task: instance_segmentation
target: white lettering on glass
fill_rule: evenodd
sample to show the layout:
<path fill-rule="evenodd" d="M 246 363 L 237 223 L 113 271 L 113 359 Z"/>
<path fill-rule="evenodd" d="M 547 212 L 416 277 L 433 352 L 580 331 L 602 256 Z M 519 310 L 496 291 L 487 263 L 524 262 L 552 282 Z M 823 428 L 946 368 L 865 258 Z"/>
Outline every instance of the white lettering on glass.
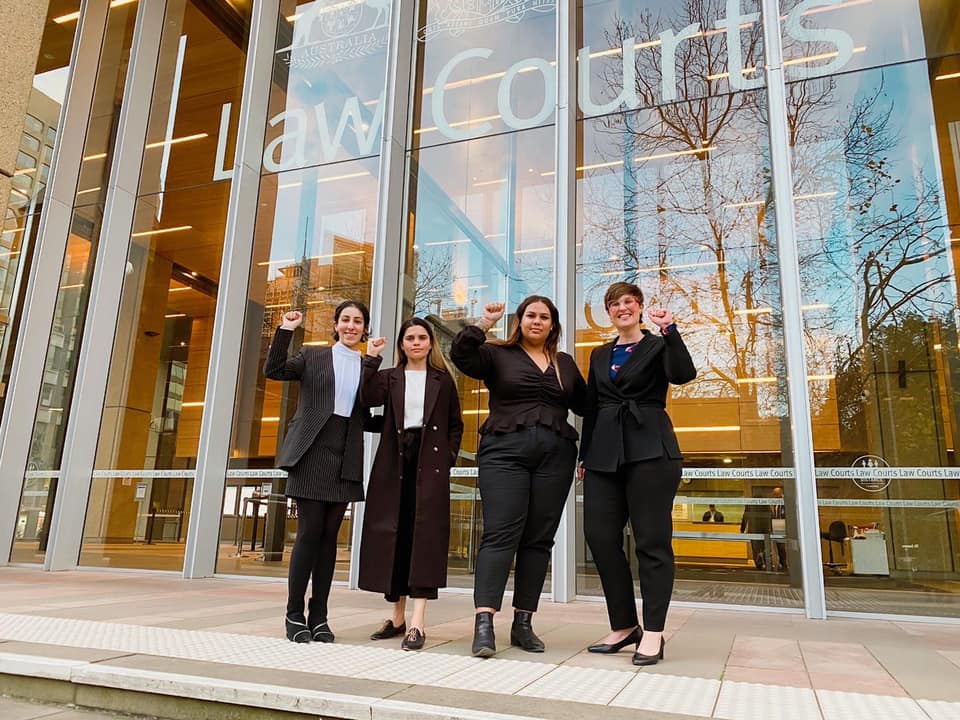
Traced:
<path fill-rule="evenodd" d="M 638 107 L 640 103 L 636 88 L 635 37 L 625 39 L 622 46 L 622 69 L 623 85 L 620 93 L 616 98 L 606 103 L 600 104 L 593 102 L 591 90 L 590 47 L 585 47 L 580 49 L 578 53 L 578 70 L 579 102 L 581 110 L 587 115 L 599 115 L 606 114 L 616 111 L 621 105 L 630 108 Z"/>
<path fill-rule="evenodd" d="M 837 55 L 826 64 L 811 68 L 799 66 L 791 70 L 796 77 L 804 78 L 837 72 L 852 58 L 854 50 L 853 38 L 847 33 L 837 29 L 819 29 L 804 27 L 801 22 L 801 18 L 804 13 L 817 7 L 835 5 L 839 4 L 844 0 L 802 0 L 789 14 L 785 24 L 785 33 L 796 41 L 823 42 L 831 43 L 837 47 Z"/>
<path fill-rule="evenodd" d="M 336 130 L 332 139 L 329 134 L 329 127 L 324 103 L 320 103 L 314 107 L 317 127 L 324 162 L 330 162 L 334 161 L 342 145 L 342 141 L 348 119 L 352 120 L 353 130 L 357 143 L 358 155 L 363 156 L 371 154 L 383 117 L 383 98 L 377 103 L 372 118 L 365 131 L 358 98 L 355 96 L 348 99 L 344 104 Z"/>
<path fill-rule="evenodd" d="M 233 168 L 232 163 L 229 168 L 225 167 L 226 159 L 226 149 L 232 103 L 226 103 L 221 107 L 221 112 L 213 180 L 214 182 L 227 179 L 232 179 L 233 175 Z"/>
<path fill-rule="evenodd" d="M 325 101 L 314 105 L 312 116 L 317 128 L 310 128 L 311 117 L 306 109 L 294 108 L 279 113 L 268 121 L 271 127 L 283 125 L 283 132 L 268 143 L 264 151 L 263 166 L 268 173 L 303 167 L 307 160 L 308 139 L 316 137 L 322 162 L 332 162 L 341 151 L 348 124 L 352 126 L 357 155 L 371 155 L 383 122 L 384 98 L 380 99 L 367 122 L 358 96 L 345 99 L 332 133 Z M 556 70 L 547 59 L 532 57 L 515 62 L 502 74 L 487 75 L 489 79 L 501 77 L 496 91 L 498 110 L 504 125 L 510 130 L 523 130 L 546 122 L 554 109 L 556 98 Z M 817 56 L 830 62 L 812 67 L 793 62 L 786 70 L 794 77 L 803 78 L 837 72 L 852 59 L 855 43 L 849 34 L 839 29 L 806 27 L 801 21 L 804 14 L 815 8 L 840 4 L 844 0 L 802 0 L 790 12 L 784 25 L 784 35 L 798 43 L 827 44 L 836 48 L 836 54 L 816 52 Z M 619 52 L 622 69 L 622 86 L 617 96 L 606 102 L 593 101 L 591 67 L 591 48 L 587 45 L 578 51 L 578 101 L 580 109 L 587 115 L 609 114 L 620 109 L 631 110 L 640 106 L 637 85 L 636 37 L 625 39 Z M 467 60 L 489 60 L 495 52 L 490 48 L 474 47 L 457 52 L 440 70 L 432 86 L 430 113 L 437 131 L 448 140 L 467 140 L 490 133 L 495 127 L 486 119 L 475 123 L 451 122 L 447 116 L 447 89 L 456 70 Z M 759 69 L 753 73 L 743 66 L 742 30 L 759 20 L 759 13 L 741 13 L 741 0 L 726 0 L 726 17 L 714 21 L 713 28 L 724 31 L 727 48 L 729 84 L 735 90 L 747 90 L 759 87 L 764 83 Z M 661 103 L 678 100 L 677 50 L 681 43 L 706 31 L 697 23 L 692 23 L 678 32 L 669 28 L 659 33 L 657 42 L 643 44 L 661 54 Z M 545 90 L 543 104 L 530 118 L 518 115 L 512 101 L 512 91 L 517 75 L 534 70 L 542 75 Z M 213 181 L 232 178 L 234 169 L 227 166 L 226 151 L 232 105 L 228 103 L 222 106 Z M 477 83 L 475 90 L 471 83 L 465 92 L 483 92 L 489 84 Z M 476 71 L 479 77 L 498 70 L 495 61 L 492 68 Z"/>
<path fill-rule="evenodd" d="M 431 100 L 431 106 L 433 121 L 440 132 L 446 137 L 453 140 L 464 140 L 488 133 L 493 127 L 488 121 L 475 125 L 473 130 L 461 131 L 452 127 L 446 118 L 444 109 L 445 87 L 454 69 L 465 60 L 472 58 L 488 59 L 494 52 L 488 48 L 472 48 L 460 52 L 453 56 L 443 67 L 438 74 L 435 82 Z"/>
<path fill-rule="evenodd" d="M 700 29 L 700 23 L 695 23 L 688 26 L 675 35 L 672 29 L 667 30 L 659 34 L 662 55 L 661 86 L 661 102 L 671 102 L 677 99 L 676 62 L 676 49 L 681 42 L 699 33 Z"/>
<path fill-rule="evenodd" d="M 546 121 L 553 112 L 556 98 L 556 76 L 553 66 L 542 58 L 531 57 L 517 62 L 508 69 L 500 83 L 498 91 L 498 110 L 506 125 L 514 129 L 524 129 L 534 127 Z M 544 79 L 544 99 L 541 109 L 532 117 L 525 119 L 519 118 L 514 112 L 511 106 L 511 91 L 513 80 L 519 72 L 524 71 L 532 67 L 539 71 Z"/>
<path fill-rule="evenodd" d="M 760 17 L 759 13 L 741 14 L 740 0 L 727 0 L 726 11 L 728 16 L 716 21 L 714 26 L 718 29 L 725 29 L 727 42 L 729 83 L 735 90 L 745 90 L 757 88 L 764 84 L 759 72 L 755 72 L 755 77 L 751 79 L 745 78 L 742 55 L 741 36 L 741 25 L 756 22 Z"/>
<path fill-rule="evenodd" d="M 304 166 L 306 139 L 307 113 L 301 109 L 292 109 L 280 113 L 269 120 L 269 126 L 274 127 L 284 122 L 284 129 L 282 134 L 269 142 L 264 151 L 263 164 L 264 169 L 269 172 L 278 172 Z M 287 142 L 293 141 L 294 153 L 287 153 Z M 277 150 L 279 150 L 279 158 L 276 158 Z M 292 124 L 289 120 L 296 120 Z"/>

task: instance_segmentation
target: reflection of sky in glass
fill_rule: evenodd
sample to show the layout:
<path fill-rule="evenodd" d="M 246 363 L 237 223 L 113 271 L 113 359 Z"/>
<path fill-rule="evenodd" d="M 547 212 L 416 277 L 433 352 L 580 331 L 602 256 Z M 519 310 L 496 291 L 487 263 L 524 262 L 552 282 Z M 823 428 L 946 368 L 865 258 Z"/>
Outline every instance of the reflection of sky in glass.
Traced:
<path fill-rule="evenodd" d="M 671 31 L 678 34 L 690 25 L 699 24 L 700 29 L 677 46 L 675 68 L 679 97 L 690 98 L 729 92 L 732 88 L 729 78 L 728 42 L 724 31 L 715 26 L 728 15 L 727 0 L 695 0 L 690 3 L 679 3 L 674 0 L 588 0 L 582 9 L 583 45 L 591 48 L 590 96 L 597 102 L 614 99 L 622 86 L 621 54 L 614 50 L 626 37 L 636 38 L 639 107 L 662 101 L 661 79 L 666 55 L 661 33 Z M 829 0 L 800 7 L 800 0 L 788 0 L 781 5 L 786 79 L 791 81 L 807 75 L 823 75 L 922 58 L 926 51 L 919 7 L 916 0 L 844 0 L 832 5 Z M 741 11 L 740 40 L 745 80 L 762 84 L 760 69 L 762 48 L 759 20 L 742 17 L 759 12 L 759 1 L 741 0 L 735 4 Z M 848 39 L 854 52 L 844 60 L 838 59 L 839 43 Z"/>
<path fill-rule="evenodd" d="M 551 293 L 554 241 L 553 167 L 542 163 L 552 158 L 553 132 L 546 128 L 511 135 L 488 138 L 423 150 L 414 156 L 417 162 L 416 231 L 416 312 L 429 312 L 463 307 L 471 317 L 485 303 L 501 300 L 513 305 L 531 292 Z"/>
<path fill-rule="evenodd" d="M 62 105 L 64 101 L 69 73 L 69 66 L 59 68 L 35 75 L 33 81 L 33 87 L 52 99 L 59 104 Z"/>
<path fill-rule="evenodd" d="M 675 397 L 753 397 L 760 416 L 781 417 L 785 411 L 778 385 L 739 385 L 738 379 L 782 374 L 782 343 L 779 319 L 770 312 L 760 317 L 756 308 L 779 308 L 773 214 L 765 209 L 769 198 L 767 140 L 759 106 L 758 93 L 737 95 L 731 111 L 726 97 L 583 122 L 583 168 L 578 175 L 578 236 L 582 241 L 578 265 L 577 324 L 580 342 L 598 343 L 610 329 L 602 297 L 610 283 L 625 279 L 638 283 L 645 295 L 647 307 L 664 306 L 673 311 L 702 370 L 696 382 L 674 391 Z"/>
<path fill-rule="evenodd" d="M 619 95 L 623 86 L 623 54 L 619 49 L 630 38 L 634 38 L 637 98 L 620 110 L 649 107 L 664 100 L 664 77 L 670 52 L 674 53 L 675 91 L 679 100 L 731 92 L 726 30 L 714 26 L 727 15 L 727 0 L 702 0 L 690 2 L 671 0 L 585 0 L 580 15 L 583 31 L 580 48 L 589 47 L 589 98 L 596 103 L 610 102 Z M 760 22 L 745 20 L 740 25 L 740 51 L 744 68 L 754 68 L 759 64 L 762 51 Z M 740 0 L 741 15 L 758 13 L 760 3 L 756 0 Z M 762 85 L 763 75 L 750 71 L 743 76 L 754 86 Z M 675 51 L 664 44 L 671 40 L 662 33 L 670 33 L 687 38 L 678 41 Z M 587 109 L 581 98 L 580 107 L 588 115 L 603 114 Z M 582 82 L 578 82 L 578 94 L 582 97 L 587 90 Z M 685 29 L 696 24 L 700 27 L 684 33 Z"/>
<path fill-rule="evenodd" d="M 555 83 L 555 15 L 552 9 L 548 12 L 529 11 L 517 22 L 500 22 L 468 28 L 457 34 L 442 30 L 419 42 L 419 51 L 423 57 L 422 72 L 417 78 L 416 91 L 422 95 L 421 116 L 415 123 L 416 143 L 422 146 L 451 141 L 437 127 L 437 118 L 434 112 L 436 81 L 442 70 L 457 54 L 469 49 L 484 48 L 491 52 L 489 58 L 468 58 L 456 65 L 443 87 L 442 116 L 457 132 L 478 136 L 507 129 L 500 115 L 498 97 L 505 71 L 517 62 L 529 58 L 539 58 L 550 62 L 551 76 L 545 80 L 552 88 Z M 515 115 L 522 119 L 534 118 L 546 102 L 544 74 L 524 64 L 525 70 L 514 76 L 509 94 L 509 106 Z M 431 0 L 427 6 L 427 27 L 440 19 L 456 15 L 459 3 L 449 0 Z M 553 123 L 552 111 L 543 123 Z"/>
<path fill-rule="evenodd" d="M 377 182 L 379 170 L 378 157 L 354 162 L 337 164 L 285 173 L 278 176 L 274 202 L 275 206 L 272 223 L 271 260 L 276 262 L 270 269 L 270 279 L 274 278 L 282 265 L 278 261 L 288 259 L 299 261 L 303 256 L 328 255 L 334 251 L 334 236 L 359 243 L 373 243 L 375 231 Z M 336 258 L 321 258 L 321 264 L 333 263 Z"/>
<path fill-rule="evenodd" d="M 285 169 L 377 154 L 381 132 L 386 64 L 387 16 L 378 2 L 345 3 L 340 0 L 317 0 L 317 2 L 300 5 L 291 20 L 281 18 L 280 23 L 292 22 L 294 44 L 277 50 L 274 82 L 285 89 L 285 93 L 274 93 L 269 116 L 274 119 L 281 113 L 289 113 L 287 120 L 267 129 L 267 144 L 285 131 L 289 136 L 272 156 Z M 302 154 L 297 146 L 297 138 L 303 143 Z"/>
<path fill-rule="evenodd" d="M 881 268 L 896 273 L 891 292 L 893 301 L 915 292 L 915 297 L 887 320 L 895 323 L 911 312 L 927 317 L 947 317 L 955 302 L 949 295 L 951 287 L 946 221 L 941 210 L 942 188 L 938 177 L 932 131 L 934 122 L 926 63 L 920 62 L 837 77 L 830 100 L 816 118 L 825 129 L 817 140 L 797 146 L 797 228 L 806 301 L 830 306 L 831 310 L 808 320 L 808 325 L 862 342 L 860 322 L 863 310 L 864 272 L 871 253 L 880 252 Z M 844 138 L 856 107 L 864 113 L 855 124 L 872 129 L 875 134 L 869 160 L 884 166 L 866 167 L 854 152 L 857 146 Z M 868 209 L 858 203 L 859 191 L 875 182 L 881 189 Z M 932 280 L 931 286 L 917 293 L 917 289 Z M 899 260 L 910 260 L 902 267 L 896 267 Z M 880 310 L 871 304 L 871 317 Z M 900 214 L 908 214 L 908 220 L 898 220 Z M 889 243 L 893 231 L 899 234 Z"/>
<path fill-rule="evenodd" d="M 839 30 L 849 34 L 853 39 L 855 54 L 849 63 L 841 69 L 846 71 L 921 58 L 926 54 L 918 0 L 844 0 L 836 5 L 825 4 L 807 10 L 802 20 L 802 25 L 809 28 Z M 811 55 L 809 43 L 796 41 L 788 36 L 784 38 L 784 53 L 786 61 Z M 799 4 L 800 0 L 785 0 L 781 9 L 785 16 Z M 797 65 L 787 67 L 787 79 L 791 79 L 792 67 L 800 67 Z M 808 63 L 804 67 L 815 68 L 818 63 Z M 817 48 L 813 54 L 824 53 L 824 48 Z M 822 65 L 831 59 L 825 58 L 817 62 Z"/>

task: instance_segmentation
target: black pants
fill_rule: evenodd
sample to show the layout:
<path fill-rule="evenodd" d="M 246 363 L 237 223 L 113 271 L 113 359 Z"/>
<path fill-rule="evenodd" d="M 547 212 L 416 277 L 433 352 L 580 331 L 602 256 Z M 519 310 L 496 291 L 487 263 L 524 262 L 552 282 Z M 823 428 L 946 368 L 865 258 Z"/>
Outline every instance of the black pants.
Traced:
<path fill-rule="evenodd" d="M 388 602 L 397 602 L 403 597 L 434 599 L 438 597 L 437 588 L 409 587 L 409 582 L 416 513 L 416 490 L 418 471 L 418 461 L 421 444 L 422 432 L 421 428 L 405 429 L 402 439 L 403 461 L 399 513 L 391 586 L 391 591 L 384 596 Z"/>
<path fill-rule="evenodd" d="M 326 620 L 328 599 L 336 564 L 338 533 L 348 504 L 297 498 L 297 534 L 291 554 L 288 576 L 288 597 L 286 613 L 290 616 L 299 616 L 304 614 L 304 599 L 308 583 L 312 575 L 312 596 L 309 603 L 312 625 Z"/>
<path fill-rule="evenodd" d="M 554 538 L 572 481 L 576 457 L 576 443 L 544 426 L 529 426 L 509 433 L 484 435 L 479 448 L 478 484 L 482 498 L 483 532 L 476 562 L 474 606 L 500 609 L 512 561 L 516 556 L 513 607 L 535 612 L 542 591 Z"/>
<path fill-rule="evenodd" d="M 756 569 L 761 570 L 766 569 L 767 563 L 765 544 L 763 540 L 750 540 L 751 551 L 755 563 Z"/>
<path fill-rule="evenodd" d="M 672 548 L 672 506 L 681 477 L 682 461 L 662 458 L 624 465 L 615 473 L 603 473 L 587 470 L 584 479 L 584 532 L 599 573 L 606 601 L 611 630 L 619 630 L 638 626 L 633 580 L 623 545 L 623 530 L 629 518 L 636 544 L 643 609 L 643 628 L 654 632 L 663 631 L 673 587 L 675 574 L 674 556 Z"/>

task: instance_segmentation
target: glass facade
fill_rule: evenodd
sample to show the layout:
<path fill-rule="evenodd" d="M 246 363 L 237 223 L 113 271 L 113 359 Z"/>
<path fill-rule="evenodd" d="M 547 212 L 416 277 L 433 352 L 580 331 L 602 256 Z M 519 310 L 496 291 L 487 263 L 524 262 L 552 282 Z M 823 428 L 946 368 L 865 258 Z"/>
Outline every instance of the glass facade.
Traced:
<path fill-rule="evenodd" d="M 57 21 L 61 16 L 78 11 L 80 2 L 53 4 L 49 7 L 40 44 L 40 54 L 31 86 L 15 168 L 5 209 L 5 216 L 0 242 L 0 365 L 2 372 L 0 383 L 0 409 L 6 401 L 16 339 L 22 317 L 26 284 L 35 250 L 40 216 L 64 98 L 65 76 L 70 66 L 70 54 L 76 27 L 75 23 Z M 15 533 L 17 552 L 24 552 L 22 559 L 29 561 L 42 552 L 50 510 L 50 477 L 31 477 L 24 484 Z"/>
<path fill-rule="evenodd" d="M 31 409 L 33 429 L 28 461 L 23 477 L 21 516 L 27 521 L 10 558 L 22 562 L 43 562 L 50 527 L 40 520 L 52 517 L 68 416 L 83 339 L 90 284 L 96 262 L 97 248 L 104 219 L 104 204 L 112 157 L 116 149 L 115 127 L 121 107 L 137 9 L 135 2 L 111 5 L 104 31 L 92 103 L 84 137 L 82 164 L 72 210 L 72 220 L 57 293 L 55 316 L 50 332 L 44 366 L 44 380 L 37 406 Z M 60 8 L 50 22 L 57 26 L 74 27 L 78 21 L 76 12 L 63 14 Z M 50 83 L 64 91 L 66 64 Z M 63 63 L 69 63 L 70 46 L 60 39 Z"/>
<path fill-rule="evenodd" d="M 101 59 L 39 406 L 20 512 L 15 520 L 12 561 L 43 562 L 46 526 L 61 473 L 81 473 L 90 479 L 78 564 L 191 572 L 188 519 L 199 488 L 223 489 L 217 546 L 193 548 L 216 559 L 216 573 L 284 577 L 296 519 L 274 459 L 297 403 L 296 386 L 266 380 L 261 371 L 274 329 L 289 308 L 306 314 L 294 345 L 331 344 L 333 307 L 348 297 L 368 301 L 396 320 L 416 314 L 430 320 L 443 347 L 491 301 L 515 305 L 528 294 L 561 295 L 568 346 L 585 371 L 591 350 L 612 337 L 602 295 L 612 281 L 639 283 L 648 306 L 671 309 L 700 371 L 696 381 L 672 391 L 668 404 L 686 462 L 673 514 L 678 573 L 675 600 L 802 610 L 960 617 L 960 463 L 955 450 L 960 419 L 960 290 L 956 268 L 960 236 L 960 16 L 949 0 L 581 0 L 559 8 L 554 0 L 421 0 L 411 7 L 387 0 L 284 0 L 276 13 L 242 0 L 168 0 L 149 112 L 123 288 L 112 347 L 98 356 L 110 365 L 95 460 L 90 468 L 61 468 L 60 454 L 71 428 L 70 398 L 85 347 L 86 288 L 97 257 L 116 132 L 138 3 L 112 3 Z M 13 382 L 17 308 L 41 212 L 56 126 L 37 108 L 26 116 L 12 189 L 28 199 L 9 206 L 0 253 L 0 325 L 5 381 Z M 478 428 L 488 410 L 483 386 L 457 375 L 466 429 L 450 489 L 449 586 L 469 588 L 481 529 L 476 474 Z M 216 334 L 230 328 L 241 335 L 239 370 L 214 401 L 234 407 L 225 473 L 201 474 Z M 554 555 L 554 598 L 603 596 L 583 532 L 577 484 L 561 535 L 576 551 Z M 224 308 L 221 279 L 239 237 L 252 255 L 243 303 Z M 235 172 L 239 127 L 265 126 L 257 173 Z M 227 207 L 238 183 L 256 183 L 257 206 L 228 224 Z M 337 579 L 349 582 L 355 531 L 350 513 L 341 532 Z M 270 37 L 269 66 L 250 76 L 247 51 Z M 402 207 L 402 221 L 386 228 L 387 208 Z M 567 105 L 563 78 L 576 90 Z M 398 275 L 375 281 L 384 266 Z"/>

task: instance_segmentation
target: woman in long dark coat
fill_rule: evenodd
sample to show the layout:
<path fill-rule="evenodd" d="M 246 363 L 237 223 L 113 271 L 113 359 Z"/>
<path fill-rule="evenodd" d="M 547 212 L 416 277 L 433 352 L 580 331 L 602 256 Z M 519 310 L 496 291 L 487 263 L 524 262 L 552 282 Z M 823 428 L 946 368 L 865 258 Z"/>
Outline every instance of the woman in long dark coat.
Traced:
<path fill-rule="evenodd" d="M 362 395 L 366 407 L 385 406 L 384 426 L 369 481 L 360 552 L 359 588 L 384 594 L 387 601 L 393 603 L 393 614 L 370 638 L 385 639 L 405 634 L 401 647 L 407 651 L 423 648 L 426 601 L 437 597 L 437 589 L 446 585 L 449 533 L 449 475 L 458 453 L 463 430 L 457 387 L 446 367 L 429 324 L 418 317 L 402 323 L 397 344 L 398 367 L 379 370 L 386 342 L 384 338 L 371 339 L 363 366 Z M 414 599 L 414 612 L 407 632 L 405 609 L 407 596 Z"/>
<path fill-rule="evenodd" d="M 612 633 L 587 650 L 596 653 L 615 653 L 627 645 L 637 646 L 632 661 L 637 666 L 652 665 L 663 659 L 663 631 L 674 582 L 675 571 L 672 544 L 672 504 L 681 479 L 682 458 L 673 426 L 665 410 L 668 385 L 687 383 L 696 377 L 696 369 L 668 310 L 652 309 L 648 314 L 658 333 L 642 329 L 643 296 L 637 285 L 621 282 L 612 284 L 604 296 L 605 307 L 618 333 L 617 339 L 597 348 L 591 353 L 580 456 L 584 493 L 584 533 L 598 569 L 606 601 Z M 634 533 L 643 605 L 643 630 L 639 628 L 632 576 L 623 548 L 623 529 L 629 519 Z"/>

